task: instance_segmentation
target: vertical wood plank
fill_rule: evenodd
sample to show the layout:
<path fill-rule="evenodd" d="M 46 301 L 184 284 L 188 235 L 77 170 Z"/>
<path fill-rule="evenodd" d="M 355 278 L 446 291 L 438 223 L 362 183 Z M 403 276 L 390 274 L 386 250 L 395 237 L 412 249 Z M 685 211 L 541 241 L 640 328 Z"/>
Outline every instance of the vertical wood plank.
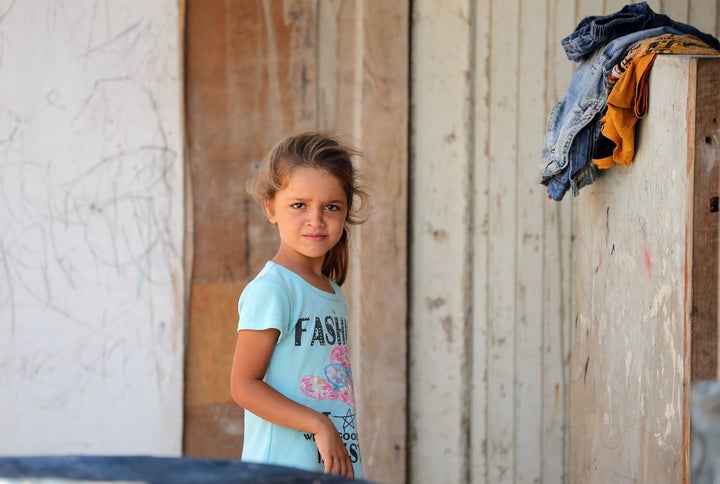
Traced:
<path fill-rule="evenodd" d="M 517 217 L 517 170 L 509 168 L 506 160 L 516 160 L 518 156 L 518 38 L 518 28 L 499 28 L 508 19 L 519 20 L 519 1 L 500 1 L 493 3 L 491 15 L 492 34 L 493 54 L 490 63 L 492 122 L 489 137 L 489 181 L 488 196 L 490 205 L 488 271 L 493 277 L 493 282 L 488 287 L 488 324 L 489 346 L 488 371 L 488 411 L 492 418 L 488 420 L 488 481 L 493 482 L 515 482 L 516 449 L 521 446 L 516 441 L 516 381 L 518 369 L 516 358 L 517 346 L 517 278 L 518 274 Z"/>
<path fill-rule="evenodd" d="M 409 481 L 415 483 L 466 482 L 469 477 L 467 385 L 469 373 L 467 320 L 468 310 L 468 221 L 471 196 L 469 192 L 469 98 L 470 92 L 469 1 L 457 0 L 440 3 L 429 0 L 413 2 L 412 97 L 415 136 L 411 139 L 413 157 L 411 187 L 412 198 L 411 217 L 411 316 L 409 337 L 410 363 L 410 442 Z"/>
<path fill-rule="evenodd" d="M 471 389 L 470 438 L 471 482 L 488 482 L 488 421 L 491 417 L 488 413 L 488 359 L 489 355 L 488 332 L 489 317 L 487 292 L 492 280 L 488 271 L 489 235 L 489 166 L 490 148 L 489 144 L 492 114 L 489 99 L 491 87 L 490 70 L 490 59 L 492 55 L 492 26 L 490 13 L 493 1 L 474 2 L 473 20 L 474 24 L 473 123 L 473 137 L 472 141 L 474 164 L 472 168 L 473 174 L 474 203 L 472 209 L 473 224 L 472 255 L 472 382 Z"/>
<path fill-rule="evenodd" d="M 544 301 L 542 287 L 546 281 L 541 261 L 544 230 L 543 203 L 552 203 L 544 198 L 544 187 L 537 183 L 537 172 L 523 168 L 523 163 L 518 163 L 517 175 L 517 254 L 516 389 L 515 448 L 516 458 L 514 482 L 562 482 L 562 454 L 545 453 L 544 444 L 555 438 L 562 442 L 562 426 L 553 427 L 545 423 L 554 417 L 555 386 L 560 375 L 546 374 L 543 362 L 544 335 L 542 306 Z M 546 52 L 546 44 L 536 40 L 546 38 L 548 21 L 546 5 L 529 1 L 520 3 L 519 20 L 519 84 L 517 94 L 517 160 L 540 159 L 543 138 L 546 122 L 543 93 L 538 80 L 544 80 Z M 548 445 L 549 449 L 561 447 Z M 558 347 L 553 345 L 552 350 L 557 351 Z"/>
<path fill-rule="evenodd" d="M 704 32 L 712 33 L 717 32 L 718 27 L 717 22 L 717 16 L 719 10 L 717 0 L 691 0 L 690 3 L 688 23 L 693 26 Z"/>
<path fill-rule="evenodd" d="M 294 129 L 314 126 L 316 122 L 315 55 L 317 36 L 315 2 L 309 1 L 258 2 L 254 0 L 201 2 L 189 0 L 187 14 L 187 120 L 193 208 L 193 263 L 186 365 L 184 454 L 201 457 L 239 457 L 242 443 L 242 412 L 232 400 L 229 391 L 229 378 L 237 319 L 237 299 L 242 289 L 277 249 L 277 235 L 256 204 L 245 192 L 245 184 L 253 175 L 257 163 L 277 139 Z"/>
<path fill-rule="evenodd" d="M 634 2 L 629 2 L 625 0 L 605 0 L 605 5 L 604 12 L 599 12 L 592 15 L 608 15 L 617 12 L 623 8 L 623 7 L 629 3 L 636 3 Z"/>
<path fill-rule="evenodd" d="M 576 64 L 568 60 L 565 52 L 560 41 L 573 31 L 583 14 L 577 13 L 574 0 L 548 0 L 548 19 L 550 23 L 548 27 L 548 40 L 546 64 L 547 68 L 546 78 L 548 86 L 545 92 L 546 100 L 546 119 L 554 104 L 565 97 L 571 76 L 576 68 Z"/>
<path fill-rule="evenodd" d="M 657 6 L 655 3 L 650 3 L 651 8 L 656 12 L 667 15 L 674 20 L 679 22 L 688 23 L 689 13 L 691 0 L 661 0 Z"/>
<path fill-rule="evenodd" d="M 570 397 L 569 373 L 572 330 L 571 321 L 571 289 L 572 275 L 571 264 L 572 258 L 571 241 L 573 214 L 575 203 L 569 199 L 562 203 L 546 200 L 543 207 L 543 218 L 545 225 L 543 253 L 543 273 L 546 278 L 542 288 L 543 296 L 543 373 L 549 377 L 544 383 L 544 414 L 546 418 L 543 424 L 543 451 L 547 457 L 543 470 L 544 482 L 567 482 L 570 447 L 569 431 Z M 553 105 L 565 97 L 568 85 L 577 64 L 568 60 L 560 41 L 574 30 L 580 20 L 588 15 L 592 15 L 597 6 L 587 5 L 585 1 L 578 5 L 572 0 L 550 1 L 548 33 L 546 88 L 545 95 L 545 127 Z"/>
<path fill-rule="evenodd" d="M 720 157 L 718 142 L 720 138 L 720 126 L 718 122 L 718 108 L 720 101 L 716 83 L 720 76 L 720 63 L 716 58 L 696 59 L 697 71 L 697 85 L 691 87 L 691 98 L 695 99 L 694 127 L 689 133 L 690 158 L 694 160 L 696 173 L 700 175 L 695 177 L 693 215 L 693 260 L 692 285 L 693 289 L 692 326 L 691 380 L 716 379 L 718 374 L 718 302 L 715 296 L 718 290 L 718 267 L 717 263 L 718 243 L 718 218 L 720 214 L 716 208 L 719 196 L 718 189 L 720 181 L 718 161 Z"/>
<path fill-rule="evenodd" d="M 645 0 L 649 6 L 654 12 L 659 13 L 661 12 L 663 1 L 661 0 Z M 679 3 L 681 2 L 676 2 Z"/>
<path fill-rule="evenodd" d="M 363 462 L 368 478 L 379 482 L 404 483 L 406 471 L 407 353 L 407 239 L 408 143 L 409 1 L 386 2 L 373 0 L 364 2 L 347 2 L 346 6 L 355 8 L 355 42 L 359 49 L 354 58 L 354 85 L 352 103 L 348 97 L 338 99 L 336 110 L 347 110 L 348 105 L 354 106 L 351 119 L 353 131 L 360 141 L 366 162 L 363 168 L 371 194 L 371 213 L 367 223 L 359 227 L 354 236 L 354 253 L 348 290 L 358 344 L 354 348 L 357 358 L 358 413 L 361 427 Z"/>
<path fill-rule="evenodd" d="M 356 119 L 361 107 L 361 84 L 359 80 L 362 72 L 362 66 L 358 61 L 362 56 L 362 11 L 358 3 L 350 0 L 326 0 L 318 3 L 318 80 L 319 126 L 323 129 L 335 129 L 356 136 L 358 131 Z"/>

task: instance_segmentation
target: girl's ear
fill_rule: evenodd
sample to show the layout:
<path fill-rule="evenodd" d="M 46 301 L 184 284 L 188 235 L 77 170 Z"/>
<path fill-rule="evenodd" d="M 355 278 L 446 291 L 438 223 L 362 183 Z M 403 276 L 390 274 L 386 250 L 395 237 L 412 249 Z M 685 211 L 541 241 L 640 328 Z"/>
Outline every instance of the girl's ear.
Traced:
<path fill-rule="evenodd" d="M 275 213 L 272 199 L 265 199 L 264 201 L 264 205 L 265 211 L 269 221 L 274 224 L 276 221 L 275 217 Z"/>

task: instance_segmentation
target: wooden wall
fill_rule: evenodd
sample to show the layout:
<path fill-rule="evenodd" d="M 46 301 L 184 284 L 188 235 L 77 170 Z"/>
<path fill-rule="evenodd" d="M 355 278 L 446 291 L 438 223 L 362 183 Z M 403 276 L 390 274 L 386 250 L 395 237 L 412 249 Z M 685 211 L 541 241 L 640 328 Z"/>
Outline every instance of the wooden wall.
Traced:
<path fill-rule="evenodd" d="M 371 215 L 368 223 L 354 232 L 350 279 L 343 287 L 351 307 L 351 348 L 357 392 L 362 454 L 367 477 L 383 482 L 403 482 L 405 474 L 406 342 L 406 247 L 408 112 L 408 2 L 283 0 L 279 1 L 238 0 L 233 2 L 189 0 L 187 12 L 187 111 L 192 205 L 193 270 L 191 292 L 185 403 L 186 417 L 184 448 L 188 456 L 240 457 L 242 438 L 242 413 L 229 396 L 229 374 L 237 327 L 237 299 L 243 287 L 276 252 L 277 242 L 273 229 L 244 191 L 245 183 L 253 174 L 261 157 L 280 137 L 299 129 L 332 128 L 355 140 L 366 156 L 362 167 L 371 193 Z"/>
<path fill-rule="evenodd" d="M 556 0 L 419 0 L 409 1 L 357 0 L 188 0 L 183 24 L 183 1 L 127 2 L 118 7 L 84 0 L 58 7 L 12 2 L 2 9 L 0 143 L 3 186 L 0 343 L 2 449 L 8 454 L 99 451 L 177 454 L 180 450 L 183 277 L 192 267 L 187 338 L 184 451 L 188 455 L 232 457 L 240 455 L 241 415 L 229 397 L 228 382 L 236 319 L 235 302 L 243 286 L 274 251 L 272 230 L 241 189 L 260 157 L 279 136 L 302 127 L 337 127 L 357 138 L 368 156 L 367 170 L 375 207 L 369 223 L 356 234 L 352 276 L 346 288 L 351 304 L 364 455 L 369 477 L 389 483 L 409 482 L 561 482 L 569 480 L 569 386 L 576 369 L 570 359 L 574 326 L 571 239 L 581 221 L 573 222 L 574 198 L 551 203 L 535 182 L 547 113 L 563 97 L 575 65 L 566 59 L 559 43 L 584 16 L 616 12 L 626 1 Z M 651 8 L 716 35 L 720 34 L 720 8 L 715 0 L 654 0 Z M 185 29 L 187 149 L 182 146 L 181 48 L 176 30 Z M 183 153 L 187 153 L 186 236 L 182 238 Z M 183 244 L 191 262 L 181 267 Z"/>
<path fill-rule="evenodd" d="M 415 483 L 456 482 L 567 482 L 570 478 L 570 384 L 577 370 L 572 356 L 575 313 L 572 308 L 573 258 L 571 240 L 582 220 L 574 219 L 573 212 L 578 200 L 569 195 L 561 202 L 546 200 L 544 188 L 536 183 L 547 117 L 554 103 L 562 99 L 576 65 L 568 60 L 559 42 L 586 16 L 612 14 L 628 2 L 487 0 L 482 2 L 415 0 L 411 28 L 411 159 L 409 357 L 409 481 Z M 667 1 L 649 1 L 653 10 L 718 35 L 720 10 L 716 1 Z M 593 196 L 581 191 L 580 198 Z"/>
<path fill-rule="evenodd" d="M 362 1 L 300 1 L 260 2 L 207 3 L 188 9 L 188 118 L 195 217 L 196 270 L 193 279 L 188 364 L 186 452 L 199 454 L 221 451 L 192 447 L 193 442 L 213 442 L 218 421 L 238 454 L 241 430 L 225 384 L 235 322 L 235 296 L 273 250 L 262 243 L 272 234 L 233 180 L 251 176 L 253 164 L 279 135 L 295 127 L 336 126 L 356 136 L 366 150 L 376 212 L 356 238 L 357 251 L 347 291 L 352 306 L 359 387 L 364 451 L 369 476 L 382 482 L 564 482 L 569 481 L 571 349 L 573 345 L 572 272 L 573 213 L 577 200 L 549 201 L 536 181 L 547 116 L 553 104 L 563 98 L 576 65 L 567 60 L 559 42 L 586 16 L 617 12 L 626 2 L 457 0 L 400 2 Z M 717 35 L 720 14 L 714 1 L 650 2 L 653 9 Z M 406 314 L 408 323 L 407 383 L 404 346 Z M 405 265 L 406 227 L 410 257 Z M 409 146 L 410 171 L 405 172 Z M 405 387 L 408 400 L 406 427 Z"/>
<path fill-rule="evenodd" d="M 499 1 L 478 3 L 465 1 L 443 2 L 418 1 L 414 3 L 412 46 L 412 94 L 413 113 L 411 209 L 410 416 L 410 482 L 563 482 L 567 439 L 569 329 L 570 203 L 549 203 L 536 180 L 548 106 L 564 92 L 560 79 L 571 72 L 558 56 L 555 44 L 575 21 L 575 9 L 564 5 Z"/>

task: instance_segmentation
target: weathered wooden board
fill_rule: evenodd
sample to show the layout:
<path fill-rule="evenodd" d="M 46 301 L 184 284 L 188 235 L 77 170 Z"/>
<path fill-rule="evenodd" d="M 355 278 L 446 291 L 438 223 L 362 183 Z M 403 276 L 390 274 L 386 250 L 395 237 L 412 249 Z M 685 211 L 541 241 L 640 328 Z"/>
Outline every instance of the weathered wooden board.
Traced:
<path fill-rule="evenodd" d="M 720 112 L 720 92 L 717 87 L 720 76 L 720 64 L 717 60 L 700 58 L 691 65 L 690 76 L 691 87 L 690 98 L 694 100 L 693 111 L 688 114 L 694 124 L 688 134 L 689 157 L 694 161 L 696 173 L 694 190 L 695 196 L 692 218 L 693 234 L 693 268 L 692 277 L 691 376 L 691 380 L 718 379 L 718 289 L 720 285 L 718 279 L 718 221 L 719 215 L 718 198 L 720 187 L 720 126 L 718 119 Z"/>
<path fill-rule="evenodd" d="M 413 198 L 410 212 L 411 228 L 410 235 L 412 276 L 410 290 L 412 299 L 409 330 L 410 400 L 410 458 L 409 481 L 414 483 L 465 482 L 469 475 L 469 458 L 471 369 L 469 327 L 470 296 L 468 235 L 467 231 L 472 200 L 469 174 L 470 156 L 470 55 L 469 2 L 462 0 L 448 2 L 414 2 L 412 51 L 422 55 L 414 55 L 412 65 L 412 96 L 414 133 L 411 169 Z"/>
<path fill-rule="evenodd" d="M 320 31 L 320 46 L 329 45 L 323 36 L 336 28 L 335 72 L 325 71 L 318 84 L 323 88 L 334 85 L 336 98 L 325 97 L 326 108 L 321 117 L 321 126 L 332 127 L 354 135 L 363 151 L 362 173 L 370 193 L 369 221 L 354 230 L 349 279 L 344 288 L 350 304 L 351 334 L 356 337 L 351 348 L 358 395 L 358 417 L 361 430 L 363 461 L 367 477 L 383 483 L 402 483 L 406 479 L 407 345 L 407 272 L 408 127 L 409 1 L 388 2 L 379 0 L 364 2 L 346 0 L 336 3 L 336 20 L 323 22 Z M 321 10 L 331 7 L 334 2 L 320 2 Z"/>
<path fill-rule="evenodd" d="M 709 318 L 717 326 L 717 303 L 704 301 L 717 298 L 717 221 L 707 222 L 718 213 L 711 213 L 710 200 L 717 195 L 717 152 L 699 155 L 708 136 L 718 136 L 716 87 L 720 59 L 704 60 L 682 56 L 659 56 L 650 76 L 650 108 L 638 128 L 635 159 L 632 165 L 611 167 L 580 199 L 575 211 L 573 252 L 575 333 L 572 364 L 571 452 L 570 482 L 683 482 L 687 480 L 688 436 L 687 392 L 690 381 L 690 351 L 697 336 L 691 333 L 701 318 Z M 699 312 L 698 306 L 715 313 Z"/>
<path fill-rule="evenodd" d="M 192 275 L 186 368 L 184 451 L 186 455 L 206 457 L 240 457 L 242 443 L 242 413 L 230 396 L 229 380 L 237 323 L 237 299 L 243 287 L 277 250 L 277 236 L 273 225 L 268 223 L 259 207 L 245 192 L 245 184 L 252 176 L 260 159 L 280 137 L 293 130 L 314 126 L 316 118 L 316 7 L 313 1 L 260 2 L 245 0 L 233 2 L 188 1 L 187 9 L 187 120 L 192 209 L 189 234 L 192 239 Z"/>

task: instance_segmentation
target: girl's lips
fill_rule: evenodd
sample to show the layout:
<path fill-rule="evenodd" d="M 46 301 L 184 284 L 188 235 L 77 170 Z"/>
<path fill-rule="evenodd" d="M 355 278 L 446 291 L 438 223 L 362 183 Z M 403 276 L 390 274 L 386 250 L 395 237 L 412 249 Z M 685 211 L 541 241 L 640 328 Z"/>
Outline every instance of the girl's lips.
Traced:
<path fill-rule="evenodd" d="M 324 240 L 326 236 L 321 234 L 308 234 L 304 235 L 305 238 L 312 241 L 320 241 Z"/>

